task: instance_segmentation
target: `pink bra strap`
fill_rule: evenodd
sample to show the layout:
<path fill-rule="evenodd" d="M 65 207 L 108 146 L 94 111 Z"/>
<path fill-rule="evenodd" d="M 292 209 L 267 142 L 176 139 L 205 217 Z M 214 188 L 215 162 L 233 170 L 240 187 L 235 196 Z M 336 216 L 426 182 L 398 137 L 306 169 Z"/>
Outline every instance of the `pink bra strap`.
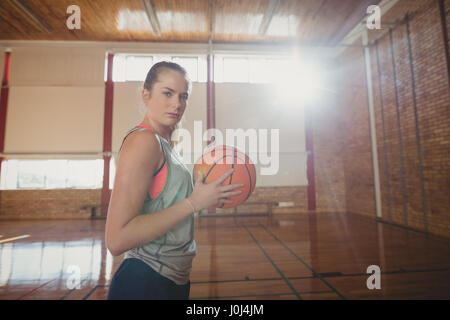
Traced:
<path fill-rule="evenodd" d="M 138 125 L 135 127 L 140 127 L 145 128 L 153 132 L 154 133 L 156 133 L 156 131 L 150 127 L 145 125 Z"/>

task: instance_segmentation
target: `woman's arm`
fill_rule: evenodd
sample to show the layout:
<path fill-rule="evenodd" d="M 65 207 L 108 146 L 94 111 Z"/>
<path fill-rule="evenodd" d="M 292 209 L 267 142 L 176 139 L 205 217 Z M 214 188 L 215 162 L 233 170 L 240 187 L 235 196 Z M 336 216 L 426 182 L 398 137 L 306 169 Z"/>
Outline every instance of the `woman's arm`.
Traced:
<path fill-rule="evenodd" d="M 189 204 L 186 199 L 168 208 L 151 214 L 139 215 L 134 218 L 117 232 L 115 236 L 115 242 L 111 243 L 108 248 L 113 256 L 117 256 L 128 250 L 141 246 L 163 235 L 189 216 L 193 213 L 192 207 Z"/>
<path fill-rule="evenodd" d="M 112 255 L 119 255 L 128 250 L 142 245 L 151 241 L 164 234 L 192 213 L 192 208 L 185 200 L 167 209 L 148 215 L 140 215 L 140 211 L 153 178 L 153 174 L 156 170 L 162 154 L 161 146 L 154 134 L 149 131 L 136 131 L 128 136 L 123 145 L 119 156 L 114 185 L 107 214 L 105 238 L 107 247 Z"/>
<path fill-rule="evenodd" d="M 139 214 L 152 180 L 153 172 L 156 171 L 162 150 L 155 136 L 150 131 L 137 131 L 136 134 L 132 134 L 124 141 L 118 161 L 113 191 L 111 197 L 107 216 L 105 238 L 107 247 L 113 256 L 117 256 L 128 250 L 141 246 L 157 238 L 166 233 L 194 212 L 189 201 L 191 201 L 197 211 L 219 203 L 231 203 L 225 198 L 241 193 L 241 191 L 230 191 L 243 185 L 237 184 L 222 186 L 221 183 L 226 180 L 232 171 L 228 172 L 214 182 L 206 184 L 202 184 L 202 174 L 198 175 L 190 200 L 186 199 L 166 209 L 150 214 Z"/>

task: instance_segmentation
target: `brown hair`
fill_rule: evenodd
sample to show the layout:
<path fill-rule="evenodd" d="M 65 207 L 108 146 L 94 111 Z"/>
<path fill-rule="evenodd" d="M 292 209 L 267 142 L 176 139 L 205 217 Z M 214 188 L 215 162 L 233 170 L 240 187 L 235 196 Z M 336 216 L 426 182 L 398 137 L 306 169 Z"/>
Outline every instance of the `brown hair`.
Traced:
<path fill-rule="evenodd" d="M 192 84 L 185 69 L 177 63 L 163 61 L 157 63 L 153 65 L 147 74 L 144 84 L 144 89 L 151 91 L 153 87 L 154 83 L 158 82 L 158 77 L 160 73 L 167 69 L 173 70 L 178 72 L 184 76 L 188 85 L 188 93 L 190 93 Z"/>

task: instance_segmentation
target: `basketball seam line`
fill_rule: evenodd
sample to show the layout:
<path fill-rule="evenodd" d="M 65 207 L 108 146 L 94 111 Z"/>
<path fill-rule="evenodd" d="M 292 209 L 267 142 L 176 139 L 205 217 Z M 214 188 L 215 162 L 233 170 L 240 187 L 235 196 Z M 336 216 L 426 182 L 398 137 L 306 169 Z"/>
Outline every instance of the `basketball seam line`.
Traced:
<path fill-rule="evenodd" d="M 235 148 L 234 147 L 230 147 L 232 148 L 233 156 L 232 168 L 234 171 L 234 160 L 237 156 L 237 153 Z M 230 180 L 228 184 L 229 185 L 231 185 L 232 179 L 234 172 L 230 175 Z M 221 203 L 223 204 L 219 207 L 222 208 L 225 204 L 226 203 Z"/>
<path fill-rule="evenodd" d="M 252 191 L 251 176 L 248 168 L 246 162 L 245 164 L 245 159 L 243 159 L 240 157 L 235 153 L 232 157 L 232 155 L 226 155 L 219 159 L 214 162 L 214 163 L 208 171 L 204 178 L 202 182 L 205 183 L 206 180 L 209 175 L 215 166 L 216 166 L 219 161 L 227 157 L 230 157 L 237 158 L 240 160 L 244 161 L 244 165 L 246 169 L 249 179 L 250 183 L 249 187 L 249 191 L 245 200 L 244 199 L 244 203 L 250 196 Z M 221 208 L 225 205 L 223 204 L 222 203 Z M 233 168 L 234 167 L 234 163 L 232 163 Z M 228 184 L 231 184 L 231 179 L 230 177 L 230 183 Z M 233 173 L 231 176 L 232 177 Z"/>

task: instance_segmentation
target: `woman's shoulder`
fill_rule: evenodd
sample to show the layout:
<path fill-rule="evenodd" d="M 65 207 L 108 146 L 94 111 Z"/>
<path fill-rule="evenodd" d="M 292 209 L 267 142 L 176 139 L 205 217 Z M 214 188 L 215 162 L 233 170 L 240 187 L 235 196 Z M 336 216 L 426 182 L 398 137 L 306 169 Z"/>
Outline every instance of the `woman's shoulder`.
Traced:
<path fill-rule="evenodd" d="M 138 156 L 143 155 L 161 155 L 162 151 L 161 145 L 158 138 L 156 134 L 149 130 L 135 130 L 129 133 L 123 143 L 120 154 L 125 153 L 132 155 Z"/>

